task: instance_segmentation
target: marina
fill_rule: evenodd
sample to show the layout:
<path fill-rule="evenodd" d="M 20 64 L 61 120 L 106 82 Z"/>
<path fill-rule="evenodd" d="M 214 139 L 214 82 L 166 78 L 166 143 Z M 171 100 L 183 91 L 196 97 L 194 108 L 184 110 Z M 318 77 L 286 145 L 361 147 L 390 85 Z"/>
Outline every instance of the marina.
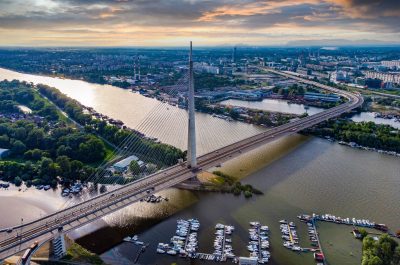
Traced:
<path fill-rule="evenodd" d="M 226 261 L 227 258 L 235 258 L 235 255 L 233 253 L 232 241 L 231 237 L 232 233 L 235 229 L 233 226 L 229 225 L 217 224 L 215 227 L 216 230 L 215 234 L 216 236 L 214 242 L 214 252 L 215 260 L 218 261 Z"/>
<path fill-rule="evenodd" d="M 379 230 L 383 232 L 388 232 L 389 228 L 385 224 L 381 224 L 371 221 L 367 219 L 357 219 L 353 217 L 352 218 L 346 217 L 344 218 L 330 214 L 324 214 L 320 215 L 313 213 L 312 215 L 308 215 L 304 214 L 298 216 L 299 219 L 304 222 L 311 222 L 315 223 L 317 221 L 331 222 L 332 223 L 349 225 L 370 228 Z"/>
<path fill-rule="evenodd" d="M 185 257 L 196 258 L 196 252 L 198 247 L 197 232 L 200 228 L 200 224 L 197 219 L 193 219 L 185 220 L 181 219 L 177 221 L 177 226 L 175 235 L 171 238 L 170 243 L 159 243 L 157 247 L 157 253 L 162 254 L 177 255 L 178 253 L 180 257 Z"/>
<path fill-rule="evenodd" d="M 249 236 L 250 240 L 247 247 L 250 253 L 250 258 L 256 258 L 259 264 L 264 264 L 269 262 L 271 255 L 268 249 L 270 248 L 269 237 L 269 226 L 263 226 L 258 222 L 250 222 Z"/>
<path fill-rule="evenodd" d="M 235 230 L 235 226 L 218 223 L 215 226 L 213 248 L 214 250 L 212 254 L 198 252 L 198 231 L 200 227 L 200 222 L 196 219 L 186 219 L 188 220 L 181 219 L 177 220 L 177 225 L 175 235 L 171 238 L 170 243 L 158 243 L 156 253 L 165 254 L 172 256 L 178 255 L 183 258 L 197 259 L 218 262 L 224 262 L 229 260 L 234 263 L 241 262 L 241 260 L 246 260 L 255 264 L 265 264 L 269 262 L 271 258 L 270 247 L 270 230 L 268 226 L 264 225 L 257 221 L 253 221 L 249 222 L 250 227 L 248 233 L 249 240 L 247 246 L 249 257 L 237 256 L 234 253 L 232 238 L 232 234 Z M 330 214 L 325 214 L 319 215 L 315 213 L 311 215 L 302 214 L 297 216 L 299 220 L 307 225 L 307 231 L 310 247 L 300 245 L 300 237 L 297 231 L 297 226 L 294 222 L 283 219 L 279 221 L 279 227 L 283 242 L 282 246 L 287 249 L 295 253 L 311 253 L 317 265 L 325 265 L 327 264 L 324 252 L 323 252 L 316 223 L 319 221 L 362 227 L 377 229 L 383 232 L 388 232 L 389 230 L 387 226 L 383 224 L 378 224 L 367 219 L 343 218 Z M 123 240 L 130 242 L 137 242 L 137 235 Z M 351 231 L 355 234 L 356 228 Z"/>
<path fill-rule="evenodd" d="M 289 222 L 285 220 L 280 220 L 280 229 L 282 234 L 282 238 L 284 242 L 283 245 L 284 247 L 293 251 L 304 251 L 304 249 L 299 246 L 299 240 L 296 229 L 296 225 L 292 222 Z"/>
<path fill-rule="evenodd" d="M 246 257 L 238 257 L 234 254 L 234 250 L 232 244 L 232 234 L 235 230 L 235 226 L 218 223 L 215 226 L 214 238 L 213 246 L 214 250 L 212 254 L 197 252 L 198 246 L 198 237 L 197 232 L 200 226 L 199 220 L 193 219 L 183 220 L 177 220 L 177 226 L 175 235 L 171 238 L 170 243 L 158 243 L 156 252 L 160 254 L 166 254 L 174 256 L 179 254 L 179 257 L 219 262 L 224 262 L 228 260 L 234 263 L 238 263 L 239 260 Z M 269 239 L 269 227 L 261 225 L 260 222 L 254 221 L 256 222 L 250 222 L 249 237 L 248 251 L 250 252 L 249 258 L 256 261 L 259 264 L 267 264 L 271 257 L 269 250 L 270 246 Z"/>

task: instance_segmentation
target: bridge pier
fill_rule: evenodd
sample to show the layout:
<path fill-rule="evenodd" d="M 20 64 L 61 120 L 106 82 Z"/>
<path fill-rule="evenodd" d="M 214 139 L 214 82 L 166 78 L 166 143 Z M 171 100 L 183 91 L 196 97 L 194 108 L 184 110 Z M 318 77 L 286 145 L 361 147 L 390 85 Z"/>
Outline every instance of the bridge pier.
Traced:
<path fill-rule="evenodd" d="M 66 255 L 66 249 L 65 238 L 64 233 L 60 233 L 59 235 L 55 237 L 52 241 L 52 246 L 53 254 L 56 259 L 59 259 Z"/>
<path fill-rule="evenodd" d="M 193 168 L 197 167 L 197 163 L 196 140 L 195 117 L 194 87 L 193 72 L 192 46 L 192 42 L 190 42 L 189 66 L 189 75 L 188 98 L 188 140 L 187 159 L 188 165 Z"/>
<path fill-rule="evenodd" d="M 188 138 L 187 161 L 188 165 L 194 170 L 197 166 L 197 162 L 196 139 L 196 134 L 195 113 L 194 80 L 193 66 L 192 47 L 192 42 L 190 41 L 189 64 L 189 73 L 188 96 Z M 199 183 L 197 176 L 196 176 L 187 181 L 193 184 L 195 182 Z"/>

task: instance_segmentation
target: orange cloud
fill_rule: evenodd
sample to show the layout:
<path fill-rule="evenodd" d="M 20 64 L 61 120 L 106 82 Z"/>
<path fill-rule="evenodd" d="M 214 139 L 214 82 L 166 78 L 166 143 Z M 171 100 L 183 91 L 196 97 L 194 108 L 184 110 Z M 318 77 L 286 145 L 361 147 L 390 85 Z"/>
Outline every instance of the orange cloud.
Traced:
<path fill-rule="evenodd" d="M 198 21 L 205 21 L 209 22 L 218 20 L 219 17 L 226 16 L 250 16 L 262 14 L 266 14 L 281 13 L 280 8 L 299 5 L 304 4 L 317 4 L 321 1 L 313 0 L 297 0 L 293 1 L 289 0 L 284 0 L 282 1 L 271 1 L 251 2 L 244 4 L 225 5 L 217 8 L 213 10 L 205 12 L 202 17 L 199 18 Z"/>

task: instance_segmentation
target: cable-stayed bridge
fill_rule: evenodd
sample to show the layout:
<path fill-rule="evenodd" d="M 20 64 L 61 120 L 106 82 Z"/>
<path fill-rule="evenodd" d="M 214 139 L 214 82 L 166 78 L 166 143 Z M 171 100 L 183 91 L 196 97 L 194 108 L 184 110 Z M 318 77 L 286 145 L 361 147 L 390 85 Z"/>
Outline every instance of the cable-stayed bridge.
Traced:
<path fill-rule="evenodd" d="M 188 112 L 189 116 L 188 129 L 188 157 L 187 162 L 175 165 L 110 191 L 69 206 L 54 213 L 22 225 L 0 230 L 0 260 L 4 259 L 30 247 L 36 241 L 42 243 L 54 239 L 62 234 L 87 224 L 161 190 L 165 189 L 194 178 L 200 172 L 209 169 L 247 152 L 257 148 L 265 144 L 315 125 L 321 122 L 338 116 L 360 106 L 364 102 L 361 95 L 341 90 L 282 72 L 266 68 L 262 68 L 272 73 L 297 80 L 299 82 L 315 86 L 347 98 L 347 102 L 341 105 L 290 123 L 279 126 L 204 154 L 199 156 L 196 155 L 196 141 L 194 113 L 193 65 L 190 52 L 188 83 Z M 124 146 L 131 146 L 132 139 L 128 138 L 124 140 L 121 152 L 125 151 Z"/>

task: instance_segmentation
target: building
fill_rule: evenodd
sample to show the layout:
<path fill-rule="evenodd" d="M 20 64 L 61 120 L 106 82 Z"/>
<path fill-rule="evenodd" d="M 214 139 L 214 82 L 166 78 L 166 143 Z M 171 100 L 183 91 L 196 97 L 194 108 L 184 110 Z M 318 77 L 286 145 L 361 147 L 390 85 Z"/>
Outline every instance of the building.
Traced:
<path fill-rule="evenodd" d="M 194 67 L 193 65 L 195 71 L 200 72 L 214 74 L 218 75 L 219 73 L 220 75 L 220 71 L 219 67 L 211 65 L 209 65 L 206 63 L 194 63 Z"/>
<path fill-rule="evenodd" d="M 356 84 L 361 86 L 365 86 L 366 79 L 362 77 L 357 77 L 356 79 L 355 77 L 355 82 Z"/>
<path fill-rule="evenodd" d="M 233 99 L 246 100 L 252 101 L 255 100 L 262 100 L 263 96 L 263 93 L 260 91 L 230 91 L 229 93 L 228 91 L 229 98 Z"/>
<path fill-rule="evenodd" d="M 9 149 L 6 149 L 0 148 L 0 159 L 6 157 L 9 153 Z"/>
<path fill-rule="evenodd" d="M 258 265 L 258 259 L 255 257 L 239 257 L 239 265 Z"/>
<path fill-rule="evenodd" d="M 389 83 L 400 84 L 400 73 L 389 73 L 370 71 L 364 71 L 363 74 L 364 74 L 366 78 L 375 79 L 379 79 L 386 83 L 391 82 Z"/>
<path fill-rule="evenodd" d="M 129 166 L 132 161 L 137 161 L 140 166 L 139 162 L 142 162 L 142 166 L 144 162 L 138 160 L 140 159 L 137 156 L 133 155 L 130 156 L 114 164 L 113 167 L 116 171 L 121 172 L 123 172 L 127 170 Z"/>
<path fill-rule="evenodd" d="M 340 96 L 335 94 L 325 94 L 308 92 L 306 94 L 305 92 L 304 98 L 305 100 L 316 101 L 332 102 L 336 102 L 335 103 L 340 101 Z"/>
<path fill-rule="evenodd" d="M 373 78 L 369 78 L 365 80 L 365 85 L 369 88 L 381 88 L 382 84 L 382 80 L 381 79 Z"/>
<path fill-rule="evenodd" d="M 234 47 L 232 53 L 232 63 L 235 63 L 237 58 L 237 47 Z"/>
<path fill-rule="evenodd" d="M 315 64 L 306 64 L 306 68 L 309 69 L 320 71 L 323 71 L 324 70 L 324 66 Z"/>
<path fill-rule="evenodd" d="M 400 68 L 400 60 L 393 60 L 391 61 L 382 61 L 381 64 L 382 65 L 389 68 Z"/>
<path fill-rule="evenodd" d="M 334 71 L 336 72 L 332 72 L 330 78 L 332 82 L 347 82 L 349 79 L 348 73 L 343 71 Z"/>
<path fill-rule="evenodd" d="M 301 67 L 298 67 L 296 71 L 297 73 L 307 76 L 307 75 L 311 75 L 312 71 L 309 69 Z"/>

